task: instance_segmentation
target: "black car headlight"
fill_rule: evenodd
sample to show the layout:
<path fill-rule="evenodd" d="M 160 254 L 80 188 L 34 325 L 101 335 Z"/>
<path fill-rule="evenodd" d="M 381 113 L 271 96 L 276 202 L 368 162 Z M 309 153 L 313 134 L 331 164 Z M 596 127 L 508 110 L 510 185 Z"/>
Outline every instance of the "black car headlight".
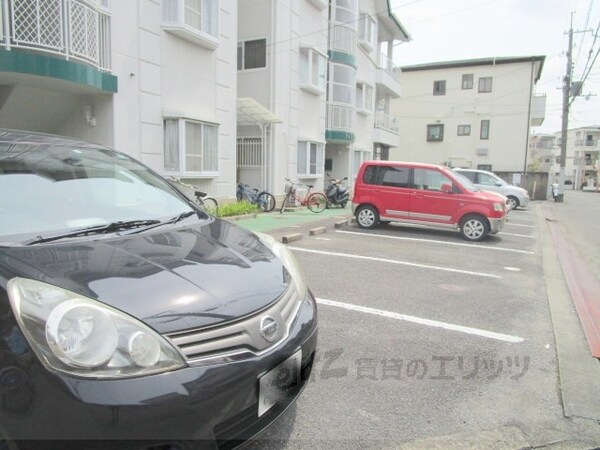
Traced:
<path fill-rule="evenodd" d="M 44 282 L 21 278 L 12 278 L 8 284 L 8 294 L 17 320 L 28 341 L 40 359 L 48 368 L 78 376 L 94 378 L 121 378 L 160 373 L 181 368 L 186 365 L 178 351 L 164 338 L 140 321 L 98 301 Z"/>

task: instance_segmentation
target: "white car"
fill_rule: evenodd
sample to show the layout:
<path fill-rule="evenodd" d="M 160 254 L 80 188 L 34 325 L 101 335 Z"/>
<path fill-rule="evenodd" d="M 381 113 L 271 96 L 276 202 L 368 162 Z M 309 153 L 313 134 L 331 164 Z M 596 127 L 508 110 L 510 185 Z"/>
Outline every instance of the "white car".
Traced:
<path fill-rule="evenodd" d="M 478 187 L 483 190 L 497 192 L 507 197 L 510 209 L 515 209 L 518 207 L 526 207 L 530 201 L 530 197 L 527 190 L 510 184 L 493 173 L 488 171 L 469 169 L 455 168 L 453 170 L 465 176 Z"/>

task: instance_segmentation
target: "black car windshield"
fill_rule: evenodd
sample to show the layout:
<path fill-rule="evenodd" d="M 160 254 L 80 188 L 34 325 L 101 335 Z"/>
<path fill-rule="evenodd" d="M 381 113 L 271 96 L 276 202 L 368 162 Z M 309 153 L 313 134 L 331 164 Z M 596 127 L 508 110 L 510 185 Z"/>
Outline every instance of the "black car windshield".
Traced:
<path fill-rule="evenodd" d="M 189 204 L 162 178 L 128 156 L 109 149 L 70 145 L 63 142 L 59 144 L 45 143 L 0 143 L 0 245 L 7 245 L 63 233 L 68 234 L 81 229 L 87 229 L 121 222 L 138 226 L 155 223 L 193 211 Z"/>

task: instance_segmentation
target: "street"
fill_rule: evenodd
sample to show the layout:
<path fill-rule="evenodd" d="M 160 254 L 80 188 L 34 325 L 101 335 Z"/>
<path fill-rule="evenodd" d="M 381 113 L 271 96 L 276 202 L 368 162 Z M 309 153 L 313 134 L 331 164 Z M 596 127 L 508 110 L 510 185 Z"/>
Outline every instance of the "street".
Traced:
<path fill-rule="evenodd" d="M 320 304 L 319 358 L 308 387 L 295 406 L 254 445 L 261 448 L 303 448 L 311 446 L 334 448 L 395 448 L 405 442 L 408 448 L 446 446 L 455 440 L 465 445 L 472 440 L 476 448 L 493 443 L 501 448 L 537 447 L 558 442 L 578 442 L 582 448 L 592 448 L 600 439 L 596 422 L 576 418 L 564 419 L 553 323 L 546 291 L 541 234 L 545 233 L 541 206 L 555 206 L 542 203 L 511 212 L 504 231 L 481 243 L 467 243 L 455 233 L 403 226 L 387 225 L 372 231 L 361 230 L 354 224 L 290 244 L 305 270 L 309 284 Z"/>

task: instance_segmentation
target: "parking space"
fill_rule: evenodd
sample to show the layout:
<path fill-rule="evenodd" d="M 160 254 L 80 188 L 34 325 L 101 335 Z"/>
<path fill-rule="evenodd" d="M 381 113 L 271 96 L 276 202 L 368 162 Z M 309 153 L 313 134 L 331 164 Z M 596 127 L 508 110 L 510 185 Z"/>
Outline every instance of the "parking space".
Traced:
<path fill-rule="evenodd" d="M 512 212 L 504 233 L 479 243 L 467 243 L 456 233 L 413 227 L 389 225 L 366 231 L 354 225 L 316 237 L 307 238 L 290 245 L 305 270 L 309 284 L 320 304 L 320 354 L 311 383 L 293 411 L 265 435 L 260 445 L 270 448 L 305 448 L 308 444 L 336 448 L 381 448 L 414 439 L 501 427 L 508 423 L 544 423 L 563 416 L 558 393 L 552 329 L 542 274 L 540 246 L 536 238 L 536 213 L 532 210 Z"/>

